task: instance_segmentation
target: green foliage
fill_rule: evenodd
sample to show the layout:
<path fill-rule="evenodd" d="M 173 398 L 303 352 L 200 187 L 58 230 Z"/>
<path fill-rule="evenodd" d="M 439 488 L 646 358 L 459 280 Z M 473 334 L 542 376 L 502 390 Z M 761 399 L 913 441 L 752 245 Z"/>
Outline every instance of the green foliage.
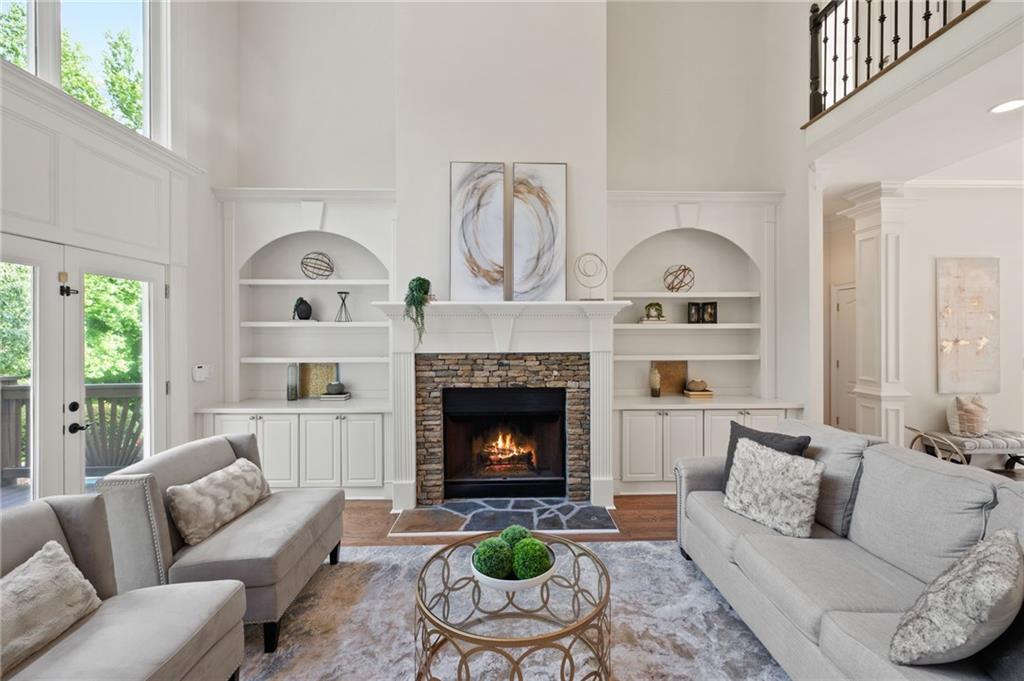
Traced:
<path fill-rule="evenodd" d="M 547 547 L 540 541 L 531 537 L 519 541 L 513 550 L 513 570 L 516 577 L 521 580 L 533 578 L 546 572 L 551 568 L 552 563 L 550 554 Z"/>
<path fill-rule="evenodd" d="M 27 56 L 27 14 L 24 6 L 17 3 L 12 3 L 7 11 L 0 13 L 0 57 L 22 68 L 27 68 L 28 64 Z"/>
<path fill-rule="evenodd" d="M 0 262 L 0 376 L 13 376 L 23 380 L 31 375 L 32 294 L 32 269 L 26 266 L 7 262 Z"/>
<path fill-rule="evenodd" d="M 86 383 L 136 383 L 142 381 L 142 285 L 139 281 L 89 274 L 85 275 L 85 375 Z"/>
<path fill-rule="evenodd" d="M 507 579 L 511 573 L 513 565 L 513 551 L 507 543 L 498 537 L 491 537 L 482 541 L 474 551 L 472 559 L 474 567 L 482 574 L 497 579 Z"/>
<path fill-rule="evenodd" d="M 73 40 L 67 31 L 61 31 L 61 87 L 64 92 L 102 113 L 110 116 L 110 110 L 105 99 L 101 93 L 99 84 L 87 68 L 90 59 L 81 43 Z"/>
<path fill-rule="evenodd" d="M 136 131 L 141 131 L 143 124 L 143 74 L 135 65 L 134 47 L 127 29 L 115 34 L 109 31 L 105 34 L 108 48 L 103 57 L 103 67 L 106 88 L 115 108 L 115 118 Z"/>
<path fill-rule="evenodd" d="M 530 531 L 518 524 L 511 525 L 501 532 L 500 538 L 506 542 L 510 547 L 514 548 L 517 543 L 522 540 L 531 537 Z"/>
<path fill-rule="evenodd" d="M 414 277 L 409 283 L 405 299 L 405 306 L 404 317 L 412 322 L 417 332 L 417 343 L 422 342 L 422 336 L 425 330 L 425 323 L 424 306 L 428 303 L 431 285 L 430 281 L 422 277 Z"/>

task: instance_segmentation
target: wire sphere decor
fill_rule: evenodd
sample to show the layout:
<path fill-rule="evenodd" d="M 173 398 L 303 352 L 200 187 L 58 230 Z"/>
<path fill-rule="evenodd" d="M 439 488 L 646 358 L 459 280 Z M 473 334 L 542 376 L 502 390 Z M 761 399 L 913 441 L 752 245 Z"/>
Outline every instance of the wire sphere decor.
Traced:
<path fill-rule="evenodd" d="M 326 279 L 330 277 L 334 274 L 335 268 L 333 261 L 326 253 L 318 251 L 313 251 L 303 256 L 300 263 L 300 267 L 303 274 L 309 279 Z"/>
<path fill-rule="evenodd" d="M 584 300 L 594 300 L 592 296 L 593 290 L 604 284 L 607 278 L 607 266 L 604 260 L 597 254 L 593 252 L 585 252 L 576 258 L 573 269 L 574 278 L 583 287 L 588 289 L 588 297 Z"/>
<path fill-rule="evenodd" d="M 667 290 L 671 292 L 689 291 L 693 287 L 695 280 L 695 274 L 693 270 L 687 266 L 681 264 L 671 266 L 663 273 L 663 283 Z"/>

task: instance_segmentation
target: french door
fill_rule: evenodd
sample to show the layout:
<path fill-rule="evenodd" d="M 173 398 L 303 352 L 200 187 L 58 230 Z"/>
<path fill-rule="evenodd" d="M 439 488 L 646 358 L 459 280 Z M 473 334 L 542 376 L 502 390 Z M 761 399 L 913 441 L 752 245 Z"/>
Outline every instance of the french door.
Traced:
<path fill-rule="evenodd" d="M 2 314 L 5 365 L 0 372 L 13 374 L 0 380 L 3 456 L 0 496 L 5 507 L 36 497 L 92 491 L 98 479 L 163 448 L 166 442 L 164 269 L 161 265 L 4 234 L 0 243 L 0 302 Z"/>

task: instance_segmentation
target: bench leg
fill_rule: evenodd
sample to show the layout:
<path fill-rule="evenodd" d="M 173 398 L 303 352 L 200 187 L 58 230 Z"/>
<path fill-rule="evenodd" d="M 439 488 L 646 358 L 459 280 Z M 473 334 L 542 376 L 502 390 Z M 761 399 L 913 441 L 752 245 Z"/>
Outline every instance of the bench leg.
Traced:
<path fill-rule="evenodd" d="M 1006 470 L 1014 470 L 1016 464 L 1024 459 L 1024 457 L 1013 456 L 1009 456 L 1004 466 Z"/>
<path fill-rule="evenodd" d="M 680 552 L 684 559 L 688 561 L 692 561 L 692 559 L 682 547 L 680 547 Z"/>
<path fill-rule="evenodd" d="M 276 651 L 278 645 L 278 641 L 280 630 L 280 626 L 279 622 L 268 622 L 263 624 L 264 648 L 264 653 L 272 653 Z"/>
<path fill-rule="evenodd" d="M 331 549 L 329 556 L 329 561 L 330 565 L 337 565 L 339 561 L 340 542 Z"/>
<path fill-rule="evenodd" d="M 236 668 L 234 672 L 232 674 L 228 681 L 240 681 L 240 668 Z"/>

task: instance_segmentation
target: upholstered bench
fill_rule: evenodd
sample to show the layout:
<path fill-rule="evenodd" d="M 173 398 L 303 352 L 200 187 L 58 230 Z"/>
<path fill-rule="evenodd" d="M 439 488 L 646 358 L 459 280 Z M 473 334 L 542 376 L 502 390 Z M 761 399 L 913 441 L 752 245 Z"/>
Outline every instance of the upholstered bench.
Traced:
<path fill-rule="evenodd" d="M 907 429 L 916 434 L 909 447 L 913 448 L 920 442 L 927 452 L 943 459 L 958 461 L 969 464 L 974 455 L 998 455 L 1008 457 L 1004 467 L 1010 471 L 1018 464 L 1024 465 L 1024 432 L 1003 430 L 990 431 L 983 436 L 971 437 L 958 436 L 948 432 L 937 432 L 921 431 L 907 425 Z"/>

